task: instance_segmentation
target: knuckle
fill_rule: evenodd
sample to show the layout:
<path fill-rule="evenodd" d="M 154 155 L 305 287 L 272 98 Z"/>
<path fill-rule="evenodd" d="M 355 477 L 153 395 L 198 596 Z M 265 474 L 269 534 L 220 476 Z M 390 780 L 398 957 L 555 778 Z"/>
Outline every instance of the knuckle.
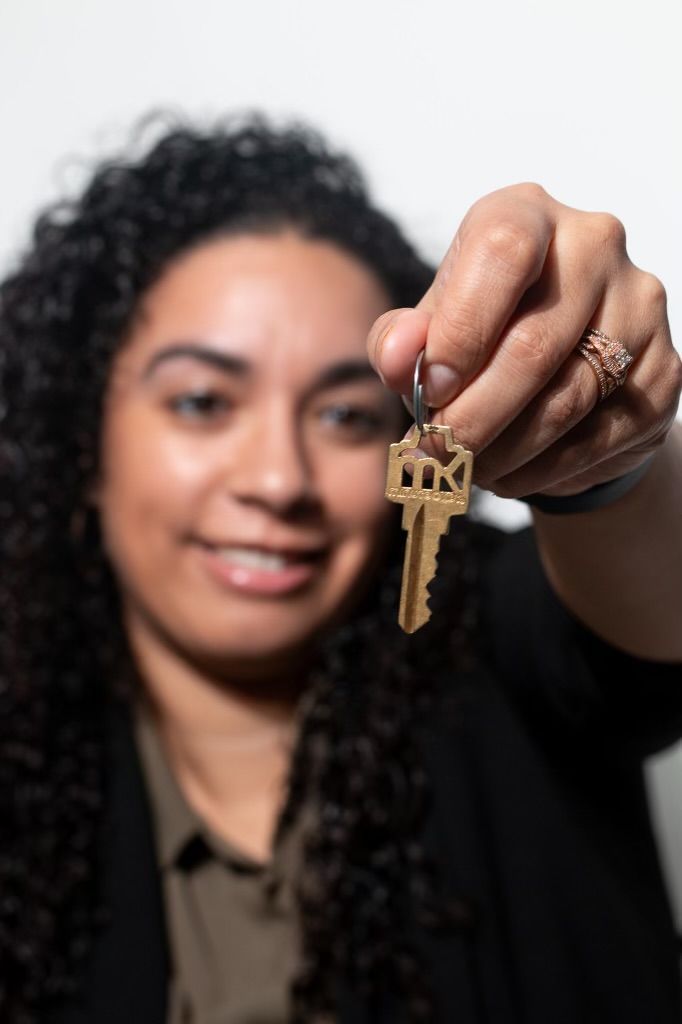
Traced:
<path fill-rule="evenodd" d="M 538 325 L 531 325 L 520 322 L 512 328 L 508 337 L 506 346 L 515 363 L 520 364 L 525 376 L 530 375 L 534 378 L 546 379 L 554 369 L 556 358 L 552 341 L 547 332 L 540 329 Z"/>
<path fill-rule="evenodd" d="M 548 433 L 554 437 L 562 436 L 582 419 L 586 412 L 584 391 L 572 383 L 549 395 L 543 409 L 543 415 Z"/>
<path fill-rule="evenodd" d="M 662 422 L 668 422 L 674 418 L 678 409 L 682 392 L 682 360 L 671 344 L 662 356 L 657 359 L 652 367 L 645 387 L 631 389 L 630 400 L 634 413 L 640 422 L 656 428 Z"/>
<path fill-rule="evenodd" d="M 675 396 L 679 399 L 680 394 L 682 391 L 682 359 L 676 351 L 674 354 L 672 373 L 672 383 Z"/>
<path fill-rule="evenodd" d="M 658 313 L 665 311 L 667 304 L 667 295 L 666 290 L 661 280 L 653 274 L 648 272 L 640 272 L 640 281 L 639 283 L 640 293 L 646 306 L 651 307 Z"/>
<path fill-rule="evenodd" d="M 590 215 L 592 225 L 597 243 L 601 246 L 606 246 L 622 253 L 626 247 L 626 231 L 622 222 L 615 215 L 608 213 L 597 213 Z"/>
<path fill-rule="evenodd" d="M 483 326 L 477 315 L 462 305 L 457 306 L 451 305 L 440 308 L 432 323 L 432 332 L 429 341 L 433 338 L 439 348 L 451 350 L 460 370 L 466 372 L 482 364 L 487 354 L 487 340 Z"/>
<path fill-rule="evenodd" d="M 511 187 L 512 191 L 522 198 L 534 201 L 545 201 L 548 197 L 548 193 L 542 185 L 536 182 L 530 181 L 525 181 L 517 184 Z"/>
<path fill-rule="evenodd" d="M 529 277 L 536 268 L 541 256 L 540 246 L 534 233 L 525 226 L 515 221 L 499 220 L 487 227 L 480 243 L 480 252 L 485 259 L 495 264 L 497 268 L 516 276 Z"/>
<path fill-rule="evenodd" d="M 478 199 L 472 206 L 470 212 L 488 208 L 496 208 L 501 201 L 508 200 L 532 202 L 545 201 L 550 197 L 546 190 L 538 183 L 530 181 L 524 181 L 502 187 Z"/>
<path fill-rule="evenodd" d="M 682 360 L 678 354 L 673 349 L 670 370 L 667 375 L 668 406 L 673 410 L 673 414 L 677 410 L 682 392 Z"/>

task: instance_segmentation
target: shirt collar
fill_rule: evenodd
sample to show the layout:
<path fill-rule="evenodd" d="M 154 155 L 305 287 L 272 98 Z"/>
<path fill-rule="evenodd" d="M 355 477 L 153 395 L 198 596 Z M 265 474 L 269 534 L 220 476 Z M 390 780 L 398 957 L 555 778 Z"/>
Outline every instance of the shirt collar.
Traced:
<path fill-rule="evenodd" d="M 158 731 L 153 712 L 145 700 L 139 700 L 136 705 L 134 718 L 136 738 L 142 762 L 143 771 L 150 800 L 160 866 L 166 868 L 175 865 L 190 842 L 204 832 L 203 824 L 186 800 L 170 768 Z"/>
<path fill-rule="evenodd" d="M 192 844 L 200 843 L 211 855 L 238 870 L 264 874 L 264 880 L 292 874 L 301 853 L 301 839 L 303 830 L 311 825 L 312 817 L 309 808 L 305 808 L 299 819 L 275 845 L 272 862 L 262 865 L 221 836 L 216 835 L 192 808 L 182 792 L 169 763 L 152 708 L 143 696 L 136 703 L 134 711 L 135 733 L 150 801 L 160 868 L 164 870 L 180 865 L 183 856 Z"/>

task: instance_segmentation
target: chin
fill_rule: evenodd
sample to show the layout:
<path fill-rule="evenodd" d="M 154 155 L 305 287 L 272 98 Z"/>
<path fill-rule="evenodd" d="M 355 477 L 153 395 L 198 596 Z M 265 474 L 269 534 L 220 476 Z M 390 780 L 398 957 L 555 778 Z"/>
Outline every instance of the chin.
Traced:
<path fill-rule="evenodd" d="M 183 647 L 197 658 L 229 673 L 231 666 L 242 666 L 259 675 L 259 667 L 264 672 L 269 672 L 288 662 L 305 660 L 306 654 L 315 638 L 324 628 L 331 616 L 321 616 L 319 605 L 315 615 L 297 613 L 292 609 L 269 609 L 264 613 L 252 608 L 244 614 L 235 613 L 228 621 L 212 625 L 205 620 L 194 628 L 185 629 Z"/>

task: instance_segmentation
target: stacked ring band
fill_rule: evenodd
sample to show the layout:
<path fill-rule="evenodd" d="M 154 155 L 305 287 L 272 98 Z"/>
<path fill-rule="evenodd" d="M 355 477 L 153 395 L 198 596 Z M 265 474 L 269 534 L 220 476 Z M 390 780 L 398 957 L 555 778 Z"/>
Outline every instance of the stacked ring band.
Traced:
<path fill-rule="evenodd" d="M 573 495 L 556 497 L 544 495 L 540 493 L 528 495 L 519 499 L 548 514 L 571 514 L 589 511 L 608 505 L 628 493 L 644 476 L 652 462 L 653 456 L 649 456 L 641 465 L 617 478 L 588 488 L 584 491 Z M 611 338 L 595 328 L 586 328 L 576 349 L 592 367 L 598 382 L 600 400 L 606 398 L 625 382 L 633 357 L 621 342 Z"/>
<path fill-rule="evenodd" d="M 598 381 L 600 401 L 609 396 L 617 388 L 625 383 L 630 365 L 633 361 L 633 357 L 622 343 L 616 339 L 612 339 L 600 331 L 594 328 L 587 328 L 583 334 L 576 350 L 585 358 L 592 368 Z"/>

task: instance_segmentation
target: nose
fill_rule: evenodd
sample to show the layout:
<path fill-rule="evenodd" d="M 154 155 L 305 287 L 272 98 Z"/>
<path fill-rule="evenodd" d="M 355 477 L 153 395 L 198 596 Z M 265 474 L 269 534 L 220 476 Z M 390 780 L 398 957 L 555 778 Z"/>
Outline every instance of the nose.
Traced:
<path fill-rule="evenodd" d="M 315 500 L 315 491 L 312 470 L 305 448 L 302 432 L 294 412 L 284 409 L 269 408 L 266 415 L 256 418 L 244 433 L 238 450 L 232 452 L 231 469 L 229 475 L 229 487 L 231 494 L 243 503 L 265 507 L 279 515 L 291 515 L 304 509 Z"/>

